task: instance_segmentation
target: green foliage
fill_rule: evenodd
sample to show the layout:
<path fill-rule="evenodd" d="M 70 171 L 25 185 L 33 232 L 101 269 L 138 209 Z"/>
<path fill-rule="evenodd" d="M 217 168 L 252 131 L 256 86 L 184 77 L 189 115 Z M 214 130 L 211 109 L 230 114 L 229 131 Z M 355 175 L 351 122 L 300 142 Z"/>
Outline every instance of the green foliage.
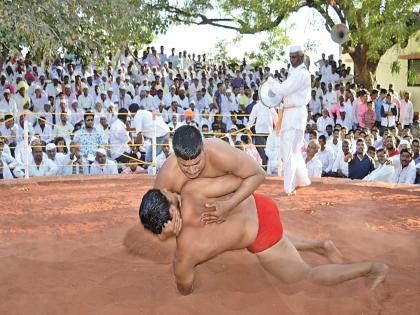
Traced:
<path fill-rule="evenodd" d="M 401 69 L 401 64 L 399 60 L 397 60 L 392 63 L 390 69 L 391 67 L 391 73 L 394 74 L 399 74 Z"/>
<path fill-rule="evenodd" d="M 40 1 L 33 0 L 9 0 L 0 2 L 1 21 L 0 26 L 0 48 L 3 56 L 15 52 L 22 46 L 28 47 L 33 57 L 38 59 L 42 56 L 53 56 L 59 51 L 69 51 L 88 59 L 95 54 L 99 57 L 105 57 L 108 52 L 114 52 L 123 45 L 149 43 L 153 40 L 154 34 L 165 31 L 168 25 L 166 21 L 162 21 L 152 6 L 147 1 L 133 0 L 47 0 Z"/>
<path fill-rule="evenodd" d="M 281 61 L 287 64 L 287 59 L 285 54 L 286 48 L 291 43 L 286 33 L 286 28 L 276 27 L 268 31 L 268 39 L 260 42 L 257 51 L 252 51 L 244 53 L 246 57 L 252 66 L 256 67 L 269 64 L 273 61 Z"/>

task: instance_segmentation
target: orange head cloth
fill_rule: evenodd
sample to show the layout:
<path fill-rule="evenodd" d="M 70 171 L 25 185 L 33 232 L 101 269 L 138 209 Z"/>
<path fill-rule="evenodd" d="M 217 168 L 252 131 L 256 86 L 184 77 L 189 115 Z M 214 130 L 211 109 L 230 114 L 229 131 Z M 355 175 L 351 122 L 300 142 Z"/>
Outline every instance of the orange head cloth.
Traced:
<path fill-rule="evenodd" d="M 276 124 L 275 127 L 276 134 L 278 135 L 281 129 L 283 114 L 283 109 L 279 109 L 278 112 L 278 119 Z"/>
<path fill-rule="evenodd" d="M 195 113 L 191 111 L 185 111 L 184 114 L 185 119 L 187 119 L 194 120 L 195 118 Z"/>

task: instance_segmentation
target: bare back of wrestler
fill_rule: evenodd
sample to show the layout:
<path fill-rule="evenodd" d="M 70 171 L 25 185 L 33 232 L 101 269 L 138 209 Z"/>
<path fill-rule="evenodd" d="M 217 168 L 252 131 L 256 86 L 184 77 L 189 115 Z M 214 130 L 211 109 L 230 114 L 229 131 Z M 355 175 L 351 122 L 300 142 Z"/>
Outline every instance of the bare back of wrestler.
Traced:
<path fill-rule="evenodd" d="M 226 192 L 234 191 L 240 184 L 240 179 L 230 175 L 216 178 L 201 178 L 190 181 L 185 185 L 181 193 L 182 221 L 177 205 L 177 195 L 165 190 L 161 192 L 171 205 L 169 209 L 172 224 L 177 227 L 182 222 L 182 227 L 177 237 L 177 246 L 174 259 L 174 271 L 178 289 L 182 295 L 189 294 L 193 291 L 194 275 L 194 267 L 226 251 L 247 248 L 256 254 L 263 268 L 279 279 L 287 283 L 291 283 L 306 280 L 323 285 L 334 285 L 352 279 L 360 277 L 366 277 L 367 284 L 372 290 L 384 280 L 388 269 L 386 265 L 378 262 L 367 262 L 352 264 L 330 264 L 312 267 L 305 263 L 296 249 L 302 250 L 321 249 L 318 241 L 305 241 L 283 235 L 280 219 L 272 223 L 282 230 L 280 236 L 270 247 L 253 246 L 259 239 L 261 231 L 264 226 L 260 226 L 261 212 L 266 209 L 257 209 L 256 196 L 250 196 L 234 208 L 223 224 L 203 224 L 200 220 L 201 214 L 205 209 L 205 204 L 220 196 L 229 197 Z M 143 224 L 148 228 L 146 221 L 141 217 Z M 317 252 L 329 256 L 326 252 Z"/>

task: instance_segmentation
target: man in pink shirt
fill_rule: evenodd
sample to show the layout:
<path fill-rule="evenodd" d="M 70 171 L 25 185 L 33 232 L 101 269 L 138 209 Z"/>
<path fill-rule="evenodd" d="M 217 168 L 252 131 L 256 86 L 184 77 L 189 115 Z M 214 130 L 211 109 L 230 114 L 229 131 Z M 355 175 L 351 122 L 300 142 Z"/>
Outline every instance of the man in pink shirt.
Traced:
<path fill-rule="evenodd" d="M 366 124 L 364 122 L 363 118 L 365 114 L 368 109 L 367 104 L 367 98 L 368 98 L 366 90 L 362 90 L 358 93 L 360 93 L 359 97 L 356 101 L 355 108 L 354 107 L 355 115 L 354 115 L 357 125 L 363 128 L 367 128 Z"/>
<path fill-rule="evenodd" d="M 148 172 L 138 164 L 138 158 L 136 154 L 130 154 L 130 158 L 128 162 L 129 166 L 122 171 L 122 174 L 143 174 Z"/>
<path fill-rule="evenodd" d="M 344 100 L 344 98 L 341 94 L 339 97 L 339 102 L 337 102 L 331 109 L 330 107 L 329 113 L 330 117 L 334 119 L 335 122 L 340 116 L 340 109 L 344 109 L 345 105 Z"/>

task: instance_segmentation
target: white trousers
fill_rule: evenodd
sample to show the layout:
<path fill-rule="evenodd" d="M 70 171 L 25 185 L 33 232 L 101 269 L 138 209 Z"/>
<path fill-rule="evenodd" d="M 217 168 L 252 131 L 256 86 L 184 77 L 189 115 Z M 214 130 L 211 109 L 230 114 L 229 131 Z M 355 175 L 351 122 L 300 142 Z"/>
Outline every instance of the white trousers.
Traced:
<path fill-rule="evenodd" d="M 311 182 L 308 176 L 307 168 L 302 155 L 301 149 L 303 145 L 304 135 L 304 131 L 296 129 L 289 129 L 280 131 L 280 159 L 283 163 L 284 183 L 284 193 L 292 193 L 297 186 L 305 186 L 310 185 Z"/>

